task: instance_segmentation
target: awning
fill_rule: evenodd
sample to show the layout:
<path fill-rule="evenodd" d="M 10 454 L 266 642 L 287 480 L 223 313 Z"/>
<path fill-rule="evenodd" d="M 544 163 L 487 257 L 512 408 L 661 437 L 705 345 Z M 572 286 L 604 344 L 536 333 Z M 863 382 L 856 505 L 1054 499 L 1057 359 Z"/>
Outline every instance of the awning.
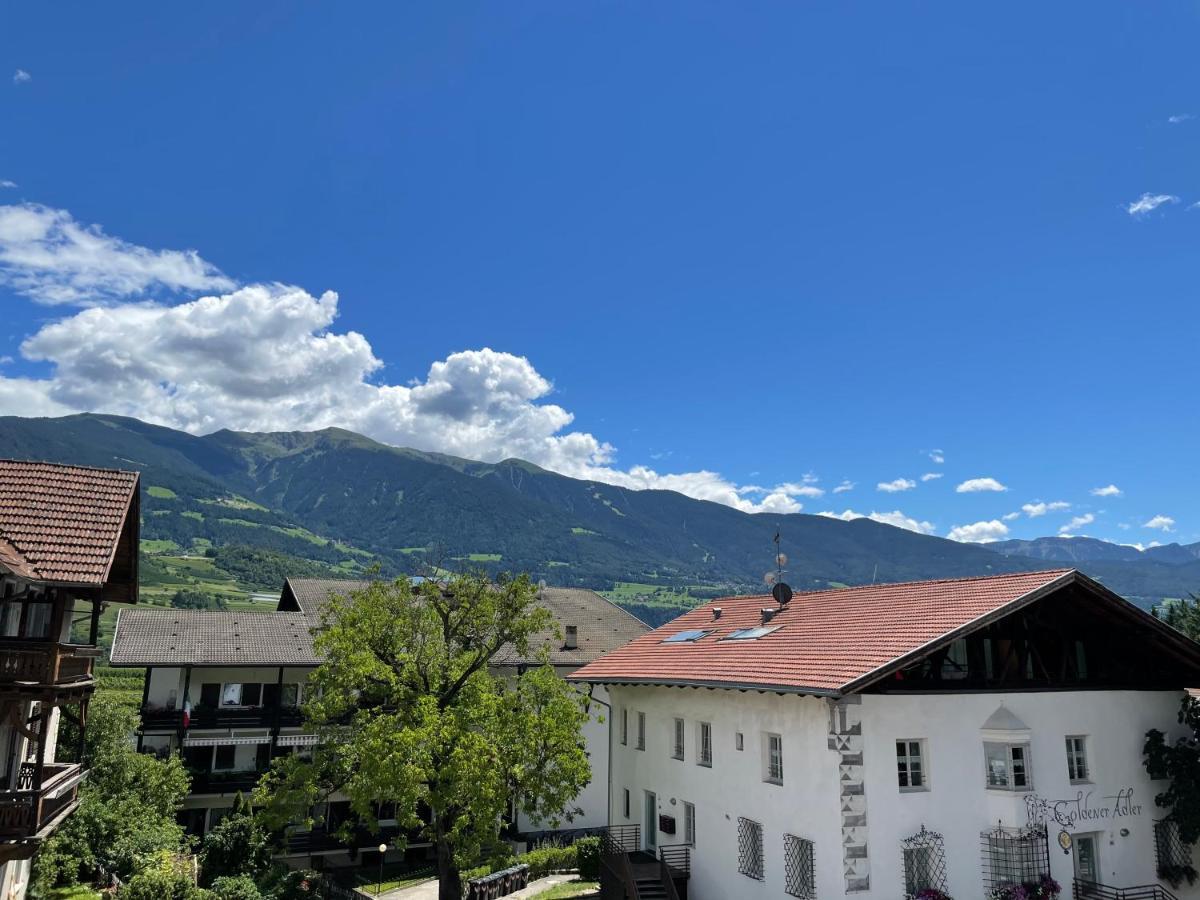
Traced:
<path fill-rule="evenodd" d="M 277 740 L 277 746 L 310 746 L 319 743 L 319 736 L 310 734 L 294 734 L 290 735 L 280 735 Z"/>
<path fill-rule="evenodd" d="M 270 742 L 270 735 L 256 736 L 236 736 L 197 737 L 189 735 L 185 737 L 183 745 L 187 747 L 201 747 L 243 745 L 253 745 L 266 744 Z"/>

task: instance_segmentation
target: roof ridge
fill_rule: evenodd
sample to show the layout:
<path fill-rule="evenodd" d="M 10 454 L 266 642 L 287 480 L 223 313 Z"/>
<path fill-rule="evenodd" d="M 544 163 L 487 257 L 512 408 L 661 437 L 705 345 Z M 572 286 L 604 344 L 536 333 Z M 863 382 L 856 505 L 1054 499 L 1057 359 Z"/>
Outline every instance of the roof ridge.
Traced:
<path fill-rule="evenodd" d="M 804 591 L 796 591 L 794 596 L 814 596 L 880 588 L 987 581 L 998 580 L 1004 578 L 1033 576 L 1038 575 L 1060 575 L 1079 570 L 1073 567 L 1031 570 L 976 576 L 967 576 L 956 578 L 942 578 L 911 581 L 881 582 L 863 585 L 848 585 L 843 587 Z M 719 597 L 693 608 L 698 609 L 713 602 L 735 600 L 774 599 L 770 593 L 764 594 L 742 594 Z"/>
<path fill-rule="evenodd" d="M 21 459 L 5 457 L 0 457 L 0 464 L 11 463 L 23 465 L 42 465 L 60 469 L 70 469 L 101 472 L 116 474 L 139 476 L 140 470 L 112 468 L 72 463 L 61 463 L 48 460 L 36 459 Z"/>

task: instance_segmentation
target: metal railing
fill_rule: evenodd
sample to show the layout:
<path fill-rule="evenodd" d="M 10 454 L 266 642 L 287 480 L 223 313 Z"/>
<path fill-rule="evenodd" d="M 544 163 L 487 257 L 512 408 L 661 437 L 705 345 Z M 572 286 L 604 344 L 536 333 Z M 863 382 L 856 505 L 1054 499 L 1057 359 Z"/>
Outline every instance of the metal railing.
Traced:
<path fill-rule="evenodd" d="M 659 859 L 677 872 L 686 875 L 690 875 L 690 860 L 692 848 L 690 844 L 682 844 L 660 845 L 659 850 Z"/>
<path fill-rule="evenodd" d="M 633 872 L 629 854 L 640 850 L 640 826 L 636 825 L 609 826 L 600 832 L 600 883 L 602 900 L 640 900 L 640 895 Z"/>
<path fill-rule="evenodd" d="M 296 727 L 302 724 L 303 718 L 301 711 L 295 707 L 222 708 L 200 707 L 190 713 L 189 728 L 198 728 L 273 727 L 277 716 L 280 727 Z M 181 730 L 183 726 L 183 710 L 147 707 L 141 709 L 142 730 Z"/>
<path fill-rule="evenodd" d="M 0 684 L 21 683 L 62 686 L 76 684 L 90 684 L 92 680 L 93 664 L 100 651 L 95 646 L 43 641 L 21 640 L 0 640 Z"/>
<path fill-rule="evenodd" d="M 1160 885 L 1147 885 L 1124 888 L 1120 888 L 1076 878 L 1073 882 L 1073 897 L 1077 900 L 1179 900 L 1174 894 Z"/>
<path fill-rule="evenodd" d="M 671 867 L 664 859 L 660 857 L 659 864 L 659 872 L 660 878 L 667 900 L 680 900 L 675 884 L 674 875 Z"/>

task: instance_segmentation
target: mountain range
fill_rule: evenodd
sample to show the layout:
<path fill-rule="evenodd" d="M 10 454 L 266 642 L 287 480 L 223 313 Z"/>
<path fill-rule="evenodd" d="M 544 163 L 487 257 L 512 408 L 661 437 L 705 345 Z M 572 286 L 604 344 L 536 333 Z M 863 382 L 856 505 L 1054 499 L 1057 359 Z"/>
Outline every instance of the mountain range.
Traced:
<path fill-rule="evenodd" d="M 143 548 L 148 552 L 190 552 L 225 547 L 261 548 L 333 572 L 352 574 L 377 565 L 386 575 L 412 571 L 418 564 L 526 571 L 549 583 L 612 590 L 626 584 L 687 599 L 762 588 L 764 573 L 774 569 L 776 531 L 788 560 L 784 577 L 797 589 L 1026 570 L 1068 563 L 1101 580 L 1120 593 L 1147 604 L 1200 589 L 1200 545 L 1159 547 L 1144 551 L 1086 538 L 1044 538 L 979 545 L 922 535 L 866 519 L 846 521 L 808 514 L 751 514 L 668 491 L 636 491 L 561 475 L 517 459 L 486 463 L 384 445 L 348 431 L 245 433 L 224 430 L 198 436 L 126 418 L 88 414 L 57 418 L 0 417 L 0 456 L 136 469 L 143 473 Z"/>

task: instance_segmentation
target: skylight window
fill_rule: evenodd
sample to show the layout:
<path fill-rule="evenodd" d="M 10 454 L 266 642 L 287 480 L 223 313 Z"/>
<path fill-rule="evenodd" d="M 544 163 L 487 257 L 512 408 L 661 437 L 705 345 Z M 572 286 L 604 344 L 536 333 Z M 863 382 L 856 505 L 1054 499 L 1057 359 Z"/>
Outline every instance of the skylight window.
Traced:
<path fill-rule="evenodd" d="M 751 640 L 760 638 L 777 630 L 782 626 L 777 625 L 772 626 L 763 626 L 738 629 L 721 639 L 723 640 Z"/>
<path fill-rule="evenodd" d="M 712 633 L 712 630 L 694 629 L 678 632 L 662 640 L 662 643 L 673 643 L 694 642 Z"/>

